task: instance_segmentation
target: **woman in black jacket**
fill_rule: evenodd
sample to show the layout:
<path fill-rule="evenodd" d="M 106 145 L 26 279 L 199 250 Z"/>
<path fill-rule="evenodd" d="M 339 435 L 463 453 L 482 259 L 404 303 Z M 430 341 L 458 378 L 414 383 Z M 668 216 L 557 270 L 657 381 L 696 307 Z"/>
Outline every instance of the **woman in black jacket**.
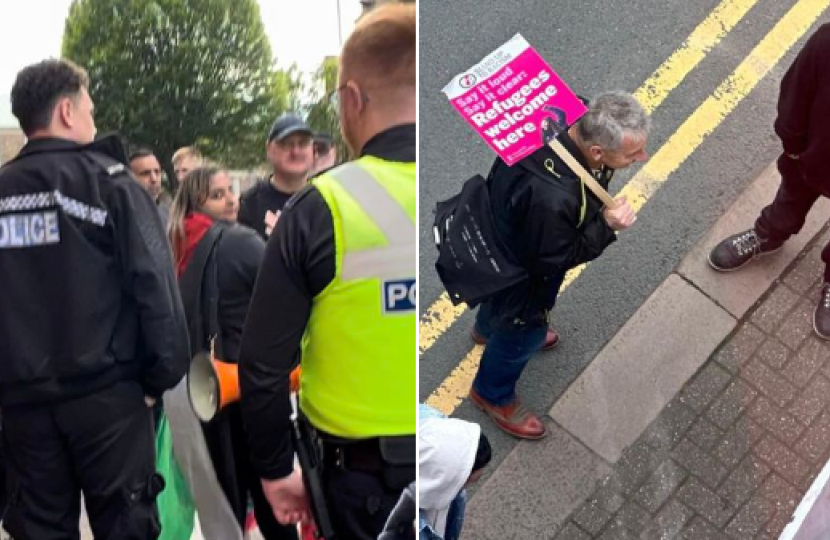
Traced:
<path fill-rule="evenodd" d="M 214 282 L 219 295 L 216 304 L 217 323 L 214 354 L 216 358 L 229 363 L 236 363 L 241 335 L 256 276 L 264 251 L 264 243 L 252 229 L 236 224 L 239 203 L 228 174 L 216 168 L 200 168 L 190 172 L 180 186 L 172 205 L 169 232 L 177 272 L 188 317 L 192 352 L 209 350 L 210 329 L 204 327 L 209 319 L 210 301 L 202 301 L 204 288 Z M 181 410 L 175 415 L 168 411 L 174 438 L 174 452 L 190 485 L 203 533 L 207 540 L 242 537 L 246 522 L 249 497 L 253 502 L 257 523 L 266 540 L 297 539 L 296 529 L 278 524 L 263 494 L 259 478 L 251 466 L 239 404 L 226 405 L 209 423 L 202 423 L 204 445 L 192 431 L 195 418 L 183 419 Z M 219 233 L 212 256 L 204 267 L 193 258 L 203 241 L 209 242 Z M 228 510 L 233 514 L 237 534 L 228 535 Z M 186 275 L 191 261 L 196 264 L 192 270 L 204 275 Z M 185 290 L 192 283 L 201 284 L 193 290 Z M 204 459 L 205 447 L 210 460 Z"/>

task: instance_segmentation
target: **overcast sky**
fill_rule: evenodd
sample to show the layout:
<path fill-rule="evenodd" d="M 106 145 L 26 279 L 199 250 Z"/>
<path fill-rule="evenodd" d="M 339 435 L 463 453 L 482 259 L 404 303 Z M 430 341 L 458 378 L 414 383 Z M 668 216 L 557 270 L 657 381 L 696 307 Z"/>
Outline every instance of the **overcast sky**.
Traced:
<path fill-rule="evenodd" d="M 338 27 L 338 3 L 340 7 L 341 32 L 343 39 L 347 37 L 361 11 L 360 0 L 259 0 L 263 22 L 279 65 L 284 68 L 295 62 L 302 71 L 311 72 L 318 66 L 324 57 L 338 54 L 340 47 Z M 22 67 L 46 58 L 59 56 L 65 19 L 72 0 L 0 0 L 0 95 L 5 103 L 0 104 L 0 125 L 8 109 L 7 98 L 16 74 Z"/>

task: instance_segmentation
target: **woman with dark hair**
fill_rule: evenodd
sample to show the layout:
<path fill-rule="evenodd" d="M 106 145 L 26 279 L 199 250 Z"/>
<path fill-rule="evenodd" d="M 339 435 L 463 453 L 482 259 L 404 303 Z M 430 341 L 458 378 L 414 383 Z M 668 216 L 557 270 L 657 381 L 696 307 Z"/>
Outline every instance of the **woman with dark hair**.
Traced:
<path fill-rule="evenodd" d="M 228 173 L 217 168 L 199 168 L 190 172 L 180 185 L 172 205 L 168 232 L 188 321 L 192 353 L 212 350 L 214 357 L 228 363 L 236 363 L 241 335 L 256 276 L 264 251 L 264 243 L 254 231 L 236 223 L 239 204 Z M 255 517 L 265 540 L 297 539 L 296 529 L 277 522 L 263 494 L 258 474 L 252 470 L 239 405 L 233 402 L 223 408 L 208 423 L 200 423 L 190 408 L 186 380 L 165 399 L 165 408 L 170 420 L 175 455 L 190 486 L 203 534 L 206 540 L 225 540 L 243 537 L 249 497 L 253 500 Z"/>

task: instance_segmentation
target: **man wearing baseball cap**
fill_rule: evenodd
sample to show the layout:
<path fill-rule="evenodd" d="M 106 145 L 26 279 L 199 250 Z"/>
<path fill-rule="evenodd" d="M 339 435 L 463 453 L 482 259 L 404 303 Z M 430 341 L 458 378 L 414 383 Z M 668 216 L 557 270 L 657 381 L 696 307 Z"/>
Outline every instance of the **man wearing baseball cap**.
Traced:
<path fill-rule="evenodd" d="M 267 240 L 276 224 L 283 206 L 290 197 L 305 186 L 314 162 L 313 137 L 313 130 L 296 113 L 285 113 L 277 118 L 270 131 L 266 144 L 266 153 L 273 172 L 269 178 L 257 183 L 241 196 L 238 217 L 238 222 L 250 227 Z"/>

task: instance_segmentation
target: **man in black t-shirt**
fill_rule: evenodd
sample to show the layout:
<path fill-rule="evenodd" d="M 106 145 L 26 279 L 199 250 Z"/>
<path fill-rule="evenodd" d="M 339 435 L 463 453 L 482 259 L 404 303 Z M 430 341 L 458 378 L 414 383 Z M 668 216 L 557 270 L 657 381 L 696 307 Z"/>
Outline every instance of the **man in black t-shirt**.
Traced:
<path fill-rule="evenodd" d="M 276 225 L 282 207 L 291 196 L 305 186 L 314 162 L 313 139 L 313 131 L 300 117 L 293 113 L 286 113 L 277 118 L 270 131 L 266 146 L 267 156 L 274 173 L 266 180 L 260 181 L 241 196 L 238 222 L 257 231 L 266 241 Z"/>

